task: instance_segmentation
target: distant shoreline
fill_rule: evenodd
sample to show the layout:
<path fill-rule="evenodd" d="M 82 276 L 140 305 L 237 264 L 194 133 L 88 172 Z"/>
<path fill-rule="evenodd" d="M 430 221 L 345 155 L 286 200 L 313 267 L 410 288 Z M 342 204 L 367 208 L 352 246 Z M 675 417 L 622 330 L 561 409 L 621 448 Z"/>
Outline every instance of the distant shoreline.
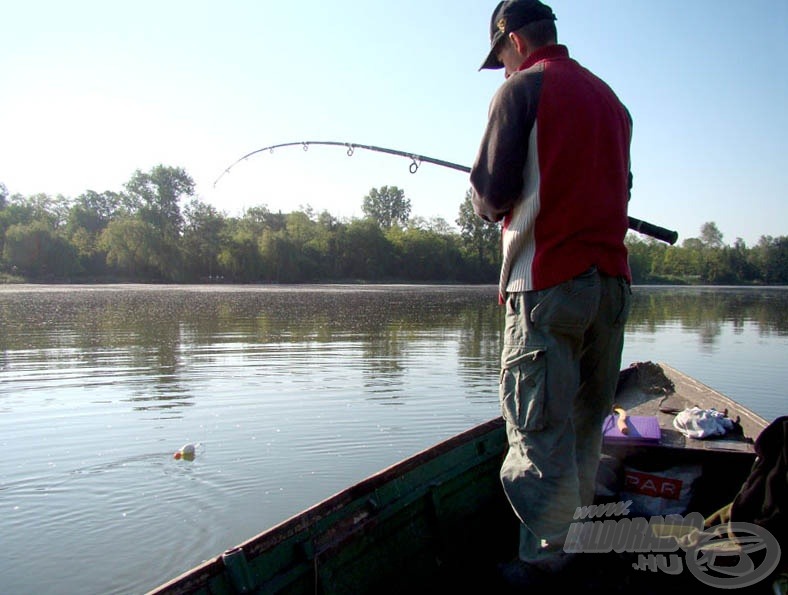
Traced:
<path fill-rule="evenodd" d="M 233 287 L 262 288 L 315 287 L 366 286 L 375 287 L 396 286 L 407 287 L 488 287 L 496 290 L 497 285 L 488 283 L 466 283 L 434 281 L 430 282 L 420 282 L 396 280 L 380 281 L 346 280 L 291 283 L 276 283 L 266 282 L 256 283 L 198 282 L 182 283 L 120 280 L 114 281 L 75 281 L 71 280 L 59 281 L 48 280 L 44 281 L 12 280 L 0 278 L 0 290 L 27 287 L 35 288 L 58 287 L 77 287 L 88 288 L 97 287 L 110 288 L 115 287 L 147 289 L 155 288 L 166 289 L 190 287 Z M 742 289 L 746 288 L 761 289 L 787 289 L 788 285 L 782 284 L 730 284 L 686 283 L 633 283 L 631 287 L 656 288 L 691 288 Z"/>

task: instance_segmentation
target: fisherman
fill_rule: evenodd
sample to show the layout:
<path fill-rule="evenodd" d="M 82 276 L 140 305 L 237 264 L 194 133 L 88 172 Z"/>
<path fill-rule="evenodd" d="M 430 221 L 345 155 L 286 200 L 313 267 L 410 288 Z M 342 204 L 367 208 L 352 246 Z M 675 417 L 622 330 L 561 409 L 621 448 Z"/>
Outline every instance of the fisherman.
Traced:
<path fill-rule="evenodd" d="M 519 556 L 512 562 L 500 565 L 501 576 L 508 584 L 521 587 L 540 585 L 568 567 L 571 558 L 562 547 L 576 507 L 592 504 L 601 449 L 603 421 L 612 406 L 621 360 L 625 326 L 631 303 L 631 276 L 624 239 L 628 228 L 627 207 L 631 188 L 630 149 L 632 122 L 629 112 L 606 83 L 570 57 L 566 46 L 558 44 L 553 9 L 537 0 L 509 0 L 498 3 L 490 19 L 490 49 L 480 69 L 503 69 L 505 80 L 490 102 L 489 119 L 470 175 L 474 211 L 485 220 L 502 223 L 502 263 L 498 298 L 505 307 L 505 325 L 501 357 L 500 402 L 510 446 L 499 473 L 504 490 L 520 523 Z"/>

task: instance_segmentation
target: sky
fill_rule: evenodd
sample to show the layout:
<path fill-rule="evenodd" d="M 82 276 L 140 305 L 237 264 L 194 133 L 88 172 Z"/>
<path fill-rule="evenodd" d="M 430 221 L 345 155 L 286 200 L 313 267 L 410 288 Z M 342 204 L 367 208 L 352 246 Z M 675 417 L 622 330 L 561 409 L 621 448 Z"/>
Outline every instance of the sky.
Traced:
<path fill-rule="evenodd" d="M 468 174 L 425 162 L 411 175 L 409 159 L 357 149 L 350 158 L 342 147 L 312 145 L 306 152 L 299 146 L 261 152 L 238 162 L 242 156 L 265 147 L 288 142 L 331 141 L 380 146 L 471 166 L 485 126 L 489 102 L 503 80 L 502 71 L 477 71 L 489 48 L 489 22 L 496 0 L 309 0 L 137 1 L 133 2 L 28 0 L 5 5 L 0 43 L 0 181 L 11 194 L 77 197 L 89 190 L 120 192 L 136 170 L 146 172 L 158 165 L 183 168 L 196 183 L 196 197 L 232 217 L 258 205 L 282 213 L 307 208 L 345 218 L 361 217 L 363 198 L 372 188 L 397 185 L 411 202 L 411 215 L 454 223 L 469 185 Z M 635 177 L 629 215 L 679 232 L 679 240 L 699 236 L 703 223 L 715 222 L 727 245 L 740 238 L 751 247 L 763 236 L 788 236 L 788 0 L 627 0 L 552 0 L 560 39 L 574 58 L 607 81 L 633 115 L 632 168 Z"/>

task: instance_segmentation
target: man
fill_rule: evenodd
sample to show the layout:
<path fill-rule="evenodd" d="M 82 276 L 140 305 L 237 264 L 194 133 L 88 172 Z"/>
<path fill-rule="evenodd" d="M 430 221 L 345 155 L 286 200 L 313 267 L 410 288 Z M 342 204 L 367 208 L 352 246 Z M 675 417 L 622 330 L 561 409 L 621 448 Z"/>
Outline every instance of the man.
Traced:
<path fill-rule="evenodd" d="M 497 4 L 490 25 L 491 49 L 480 69 L 503 69 L 506 79 L 491 101 L 488 124 L 470 175 L 475 213 L 489 221 L 502 221 L 502 263 L 499 290 L 506 312 L 501 368 L 500 397 L 510 448 L 499 472 L 505 492 L 521 523 L 518 560 L 501 568 L 506 580 L 519 584 L 533 584 L 566 567 L 568 559 L 562 545 L 577 506 L 592 504 L 601 449 L 603 421 L 612 406 L 620 366 L 625 324 L 631 303 L 631 278 L 624 238 L 628 228 L 627 207 L 631 185 L 630 164 L 631 117 L 607 84 L 569 57 L 568 48 L 558 44 L 553 9 L 537 0 L 508 0 Z"/>

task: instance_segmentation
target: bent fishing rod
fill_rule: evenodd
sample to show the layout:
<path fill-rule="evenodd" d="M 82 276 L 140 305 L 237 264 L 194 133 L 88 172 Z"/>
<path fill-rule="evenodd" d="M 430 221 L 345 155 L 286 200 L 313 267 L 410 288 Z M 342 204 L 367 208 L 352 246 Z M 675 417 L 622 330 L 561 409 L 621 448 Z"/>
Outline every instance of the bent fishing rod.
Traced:
<path fill-rule="evenodd" d="M 361 149 L 403 157 L 412 159 L 409 168 L 410 174 L 415 174 L 420 166 L 424 162 L 460 171 L 470 174 L 471 168 L 463 165 L 418 154 L 378 146 L 336 141 L 302 141 L 277 144 L 261 148 L 246 154 L 227 167 L 214 182 L 214 188 L 224 175 L 228 174 L 234 166 L 254 155 L 266 151 L 272 153 L 275 149 L 294 146 L 301 146 L 305 152 L 312 145 L 342 146 L 346 148 L 346 152 L 349 157 L 353 155 L 356 149 Z M 672 245 L 678 240 L 678 232 L 629 216 L 628 221 L 629 229 L 665 242 Z"/>

